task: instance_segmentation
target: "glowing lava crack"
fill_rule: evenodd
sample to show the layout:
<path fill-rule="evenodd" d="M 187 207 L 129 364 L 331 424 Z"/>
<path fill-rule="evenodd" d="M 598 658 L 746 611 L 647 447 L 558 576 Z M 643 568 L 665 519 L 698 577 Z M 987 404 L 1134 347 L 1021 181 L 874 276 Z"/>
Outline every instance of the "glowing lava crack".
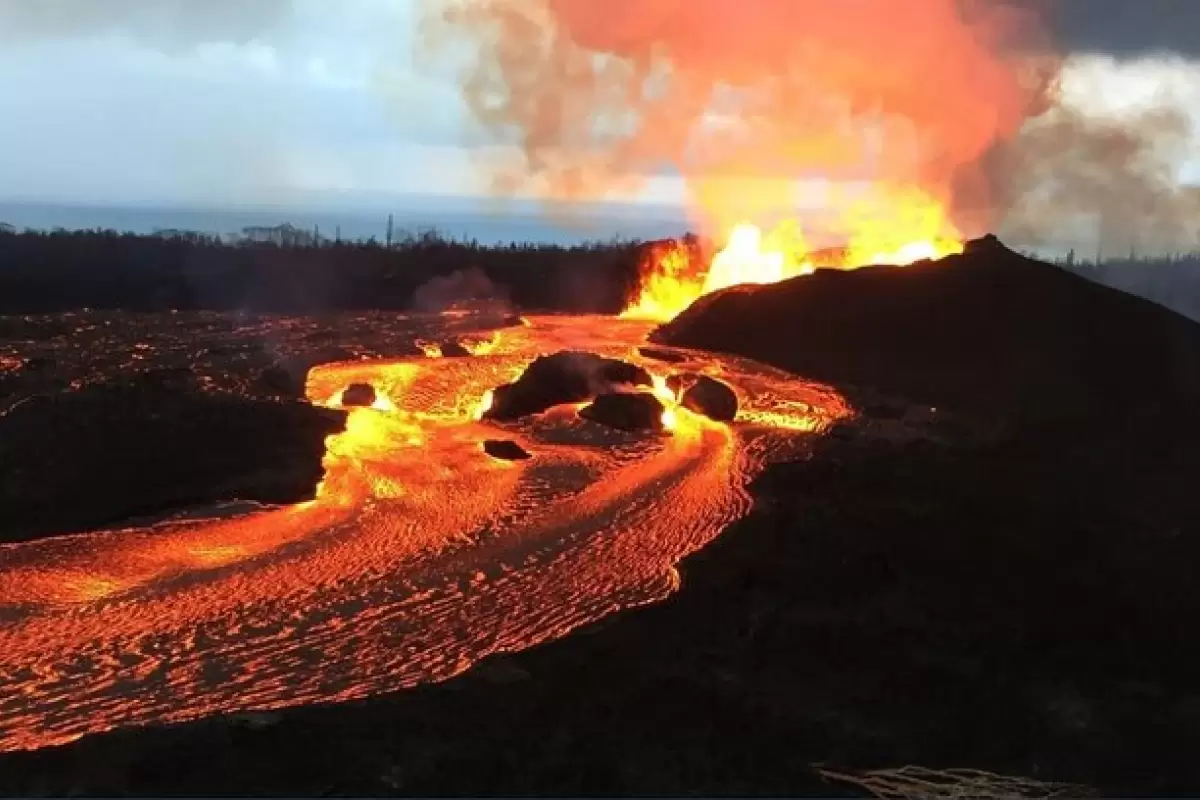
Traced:
<path fill-rule="evenodd" d="M 796 452 L 810 433 L 849 412 L 837 393 L 735 358 L 697 357 L 669 366 L 638 355 L 649 324 L 608 318 L 546 317 L 498 332 L 470 357 L 324 365 L 310 372 L 307 392 L 312 403 L 341 405 L 343 391 L 358 384 L 345 431 L 328 439 L 325 480 L 313 502 L 232 517 L 78 535 L 0 547 L 0 750 L 36 748 L 119 726 L 176 721 L 222 712 L 354 698 L 450 677 L 490 653 L 527 648 L 619 609 L 660 599 L 676 587 L 675 562 L 708 542 L 748 508 L 744 485 L 768 460 Z M 513 381 L 536 356 L 568 348 L 625 360 L 650 371 L 667 433 L 623 432 L 581 418 L 574 403 L 506 424 L 482 420 L 495 388 Z M 664 376 L 683 373 L 712 375 L 737 389 L 741 407 L 733 424 L 714 422 L 679 405 Z M 487 440 L 506 440 L 531 459 L 492 458 L 482 446 Z"/>

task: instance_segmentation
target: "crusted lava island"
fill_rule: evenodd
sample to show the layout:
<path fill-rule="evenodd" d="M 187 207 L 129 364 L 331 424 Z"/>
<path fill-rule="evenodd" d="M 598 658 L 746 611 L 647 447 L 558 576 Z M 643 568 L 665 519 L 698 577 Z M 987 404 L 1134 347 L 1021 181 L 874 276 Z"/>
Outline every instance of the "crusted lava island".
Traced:
<path fill-rule="evenodd" d="M 445 518 L 470 513 L 469 499 L 570 458 L 581 515 L 596 517 L 596 540 L 618 555 L 623 518 L 604 505 L 662 451 L 690 446 L 648 478 L 645 506 L 629 507 L 647 548 L 665 535 L 653 520 L 695 514 L 739 461 L 727 431 L 781 414 L 779 393 L 795 382 L 809 410 L 843 397 L 846 407 L 811 424 L 801 446 L 757 471 L 744 506 L 731 488 L 731 525 L 684 556 L 672 583 L 656 595 L 614 601 L 566 636 L 548 636 L 530 648 L 497 647 L 484 659 L 400 691 L 314 694 L 320 702 L 237 711 L 239 673 L 213 714 L 175 724 L 137 725 L 0 754 L 6 795 L 213 795 L 654 794 L 1017 797 L 1178 794 L 1199 786 L 1200 690 L 1196 690 L 1200 497 L 1200 325 L 1160 306 L 1020 255 L 988 236 L 945 258 L 847 271 L 824 269 L 768 285 L 735 285 L 701 298 L 635 348 L 575 347 L 578 331 L 562 320 L 549 330 L 511 315 L 481 328 L 510 330 L 509 340 L 467 328 L 467 314 L 433 334 L 396 314 L 346 312 L 329 318 L 89 312 L 6 318 L 0 450 L 4 539 L 70 543 L 70 534 L 237 500 L 304 509 L 313 498 L 365 490 L 327 467 L 339 434 L 371 419 L 412 454 L 356 450 L 349 456 L 372 466 L 372 501 L 462 491 Z M 416 485 L 408 468 L 435 454 L 462 454 L 469 475 Z M 432 356 L 429 369 L 400 366 L 369 381 L 345 364 Z M 520 570 L 506 567 L 464 579 L 459 597 L 479 597 Z M 565 503 L 556 493 L 532 494 L 509 516 L 536 520 Z M 0 734 L 15 736 L 34 693 L 0 704 Z M 502 356 L 508 343 L 537 334 L 556 345 L 511 364 Z M 60 669 L 58 684 L 127 653 L 95 651 Z M 436 391 L 469 393 L 472 408 L 442 409 Z M 302 668 L 336 681 L 340 668 L 314 657 Z M 512 596 L 537 609 L 536 580 Z M 474 429 L 442 425 L 452 413 L 473 418 Z M 16 625 L 25 611 L 4 606 L 0 624 Z M 127 594 L 89 601 L 117 609 Z M 327 634 L 300 626 L 292 638 Z"/>

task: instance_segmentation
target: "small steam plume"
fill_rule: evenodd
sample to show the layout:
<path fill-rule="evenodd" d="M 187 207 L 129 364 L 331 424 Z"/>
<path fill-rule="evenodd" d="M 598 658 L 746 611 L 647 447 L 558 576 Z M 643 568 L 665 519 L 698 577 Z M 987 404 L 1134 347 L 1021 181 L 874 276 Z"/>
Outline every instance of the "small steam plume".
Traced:
<path fill-rule="evenodd" d="M 156 46 L 168 48 L 220 41 L 245 42 L 274 27 L 291 12 L 292 0 L 112 0 L 0 0 L 0 41 L 82 37 L 115 33 L 125 34 Z"/>
<path fill-rule="evenodd" d="M 941 204 L 964 234 L 999 229 L 1025 244 L 1051 243 L 1068 226 L 1092 225 L 1111 245 L 1168 248 L 1195 243 L 1188 220 L 1197 210 L 1197 191 L 1179 186 L 1178 172 L 1190 134 L 1186 113 L 1167 98 L 1134 114 L 1095 116 L 1064 103 L 1060 89 L 1065 55 L 1057 50 L 1052 33 L 1061 32 L 1063 12 L 1052 0 L 759 0 L 752 5 L 734 0 L 427 0 L 425 40 L 435 51 L 469 53 L 460 81 L 463 98 L 478 122 L 499 142 L 513 146 L 513 161 L 494 172 L 494 188 L 501 194 L 530 190 L 550 199 L 577 199 L 629 192 L 647 176 L 672 168 L 683 173 L 696 220 L 716 234 L 741 220 L 777 219 L 796 210 L 795 179 L 816 178 L 919 190 Z"/>
<path fill-rule="evenodd" d="M 454 308 L 467 307 L 478 310 L 506 311 L 510 306 L 507 289 L 494 283 L 483 270 L 474 267 L 463 270 L 457 270 L 445 276 L 435 276 L 417 288 L 414 294 L 414 310 L 426 312 L 439 312 Z"/>

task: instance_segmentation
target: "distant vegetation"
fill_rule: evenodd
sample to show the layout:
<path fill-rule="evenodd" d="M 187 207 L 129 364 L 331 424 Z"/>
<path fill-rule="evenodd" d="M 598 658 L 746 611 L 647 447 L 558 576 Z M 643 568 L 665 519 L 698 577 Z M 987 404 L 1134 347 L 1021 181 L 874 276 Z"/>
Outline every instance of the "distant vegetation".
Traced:
<path fill-rule="evenodd" d="M 412 310 L 417 290 L 435 278 L 482 270 L 495 288 L 496 296 L 529 310 L 611 313 L 619 312 L 636 287 L 642 243 L 631 241 L 588 242 L 573 246 L 526 243 L 491 245 L 449 238 L 434 230 L 389 235 L 383 243 L 373 239 L 352 241 L 289 225 L 244 229 L 240 234 L 222 236 L 195 231 L 163 230 L 147 236 L 106 230 L 20 231 L 0 222 L 0 313 L 38 313 L 84 308 L 141 310 L 198 309 L 271 311 L 305 313 L 359 308 Z M 1072 253 L 1054 263 L 1084 277 L 1145 297 L 1200 321 L 1200 254 L 1082 260 Z"/>
<path fill-rule="evenodd" d="M 612 313 L 620 310 L 637 279 L 638 243 L 621 241 L 589 243 L 569 247 L 527 243 L 493 246 L 450 239 L 433 230 L 402 235 L 392 242 L 348 241 L 322 236 L 320 231 L 284 226 L 248 229 L 236 237 L 172 230 L 144 236 L 107 230 L 75 231 L 16 231 L 10 226 L 0 226 L 0 313 L 40 313 L 86 307 L 142 311 L 197 308 L 308 313 L 357 308 L 410 309 L 416 290 L 435 277 L 482 269 L 500 294 L 525 309 Z"/>
<path fill-rule="evenodd" d="M 1098 260 L 1078 260 L 1073 252 L 1055 262 L 1060 266 L 1102 284 L 1144 297 L 1172 309 L 1193 319 L 1200 320 L 1200 253 L 1188 253 L 1163 256 L 1138 256 L 1132 253 L 1124 257 L 1111 257 Z"/>

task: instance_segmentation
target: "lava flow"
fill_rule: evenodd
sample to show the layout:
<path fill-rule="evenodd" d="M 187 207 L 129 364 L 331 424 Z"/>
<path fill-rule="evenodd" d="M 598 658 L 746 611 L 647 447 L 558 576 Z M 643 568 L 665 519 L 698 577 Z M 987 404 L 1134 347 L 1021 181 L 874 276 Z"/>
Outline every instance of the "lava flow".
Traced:
<path fill-rule="evenodd" d="M 742 360 L 688 353 L 671 368 L 638 355 L 648 324 L 611 318 L 543 317 L 484 336 L 474 356 L 328 364 L 311 370 L 307 391 L 313 403 L 338 406 L 346 386 L 368 382 L 377 392 L 374 406 L 349 409 L 346 430 L 328 439 L 324 479 L 314 500 L 293 506 L 49 539 L 0 547 L 0 750 L 39 748 L 116 727 L 179 721 L 212 714 L 355 698 L 453 676 L 488 654 L 530 647 L 623 608 L 658 600 L 678 586 L 674 563 L 708 542 L 749 507 L 744 485 L 766 462 L 803 447 L 808 435 L 850 412 L 838 393 Z M 568 405 L 506 425 L 482 420 L 494 388 L 515 378 L 537 355 L 565 349 L 584 350 L 637 363 L 656 376 L 653 390 L 665 407 L 663 433 L 626 433 L 583 419 Z M 710 374 L 737 388 L 741 407 L 734 423 L 717 423 L 679 406 L 665 376 L 678 372 Z M 510 439 L 533 457 L 520 461 L 497 460 L 483 450 L 484 440 Z"/>
<path fill-rule="evenodd" d="M 960 236 L 938 203 L 923 192 L 916 190 L 877 189 L 870 198 L 844 204 L 837 227 L 850 243 L 844 248 L 811 250 L 798 223 L 785 221 L 765 232 L 749 221 L 734 225 L 725 246 L 707 263 L 685 242 L 671 242 L 651 247 L 641 267 L 641 286 L 637 296 L 622 315 L 627 318 L 666 321 L 678 315 L 701 296 L 736 285 L 773 283 L 814 272 L 818 268 L 853 269 L 871 265 L 906 266 L 925 259 L 936 259 L 963 252 Z"/>

